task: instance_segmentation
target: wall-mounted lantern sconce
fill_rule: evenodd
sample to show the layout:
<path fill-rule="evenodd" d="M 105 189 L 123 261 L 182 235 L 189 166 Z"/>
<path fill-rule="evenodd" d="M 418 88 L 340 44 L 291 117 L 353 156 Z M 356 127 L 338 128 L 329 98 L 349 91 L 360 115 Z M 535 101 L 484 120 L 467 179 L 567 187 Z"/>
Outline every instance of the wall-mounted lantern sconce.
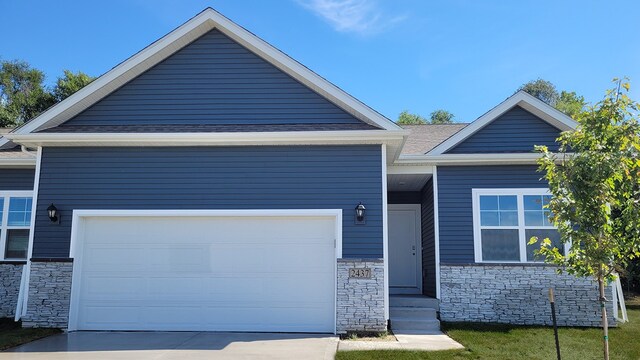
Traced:
<path fill-rule="evenodd" d="M 366 222 L 365 216 L 366 208 L 361 202 L 355 207 L 355 224 L 365 224 Z"/>
<path fill-rule="evenodd" d="M 53 223 L 59 224 L 60 222 L 60 217 L 58 213 L 58 209 L 55 207 L 53 203 L 47 208 L 47 209 L 49 220 Z"/>

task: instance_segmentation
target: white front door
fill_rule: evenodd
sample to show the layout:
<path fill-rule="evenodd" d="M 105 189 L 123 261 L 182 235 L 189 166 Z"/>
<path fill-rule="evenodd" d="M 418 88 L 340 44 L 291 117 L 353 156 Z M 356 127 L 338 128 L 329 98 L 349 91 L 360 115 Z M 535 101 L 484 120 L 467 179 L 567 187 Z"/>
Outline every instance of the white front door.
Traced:
<path fill-rule="evenodd" d="M 335 257 L 336 221 L 334 217 L 316 216 L 96 216 L 81 218 L 82 226 L 77 232 L 79 236 L 73 284 L 76 293 L 72 301 L 70 328 L 80 330 L 225 331 L 310 332 L 333 333 L 335 324 Z"/>
<path fill-rule="evenodd" d="M 421 222 L 420 205 L 416 204 L 389 204 L 388 207 L 389 275 L 390 294 L 418 294 L 422 292 L 421 264 Z"/>

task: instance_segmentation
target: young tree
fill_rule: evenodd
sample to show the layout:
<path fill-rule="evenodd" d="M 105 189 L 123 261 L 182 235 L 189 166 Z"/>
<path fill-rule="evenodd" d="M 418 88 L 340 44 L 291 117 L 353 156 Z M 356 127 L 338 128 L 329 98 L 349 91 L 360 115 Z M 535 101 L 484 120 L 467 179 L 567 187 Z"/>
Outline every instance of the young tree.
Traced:
<path fill-rule="evenodd" d="M 604 358 L 609 359 L 607 313 L 605 305 L 605 285 L 615 277 L 616 270 L 625 267 L 629 261 L 640 256 L 640 126 L 638 120 L 638 104 L 628 97 L 629 84 L 625 81 L 615 80 L 619 83 L 616 89 L 608 91 L 603 101 L 578 114 L 575 118 L 578 123 L 577 130 L 562 133 L 559 139 L 561 146 L 557 155 L 551 152 L 544 146 L 535 147 L 543 154 L 539 161 L 539 170 L 545 173 L 552 196 L 548 206 L 552 214 L 550 219 L 557 227 L 563 241 L 570 244 L 568 254 L 564 255 L 552 245 L 550 239 L 542 239 L 540 249 L 536 251 L 545 257 L 546 261 L 560 266 L 560 270 L 582 277 L 593 277 L 598 283 L 603 332 Z M 530 245 L 539 240 L 531 238 Z"/>
<path fill-rule="evenodd" d="M 430 114 L 430 123 L 433 124 L 446 124 L 453 123 L 453 120 L 454 116 L 451 112 L 441 109 L 434 111 Z"/>
<path fill-rule="evenodd" d="M 427 120 L 423 117 L 421 115 L 409 113 L 406 109 L 399 114 L 397 122 L 398 124 L 411 125 L 422 124 L 426 124 Z"/>

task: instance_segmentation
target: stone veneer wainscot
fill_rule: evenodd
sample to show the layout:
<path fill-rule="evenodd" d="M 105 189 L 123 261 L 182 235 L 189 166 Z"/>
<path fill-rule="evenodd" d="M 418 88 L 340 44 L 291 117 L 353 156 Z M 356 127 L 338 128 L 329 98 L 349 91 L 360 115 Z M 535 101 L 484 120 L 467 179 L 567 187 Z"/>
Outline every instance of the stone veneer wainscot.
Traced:
<path fill-rule="evenodd" d="M 553 288 L 555 293 L 557 319 L 559 326 L 599 326 L 601 318 L 598 301 L 598 292 L 597 283 L 590 278 L 577 278 L 568 274 L 557 274 L 557 267 L 543 264 L 442 264 L 440 268 L 441 280 L 441 292 L 440 315 L 442 321 L 464 321 L 491 322 L 530 325 L 551 325 L 552 321 L 547 289 Z M 611 301 L 607 306 L 610 324 L 615 326 Z M 607 291 L 607 296 L 611 298 L 611 286 Z"/>
<path fill-rule="evenodd" d="M 384 310 L 384 263 L 382 259 L 338 259 L 337 266 L 337 333 L 342 334 L 351 331 L 381 332 L 387 330 L 387 325 Z M 349 268 L 370 268 L 372 273 L 371 278 L 349 278 Z"/>
<path fill-rule="evenodd" d="M 14 317 L 21 283 L 22 272 L 24 265 L 23 263 L 10 263 L 8 262 L 0 264 L 0 318 L 9 317 Z"/>
<path fill-rule="evenodd" d="M 71 261 L 48 261 L 44 262 L 36 261 L 31 262 L 27 311 L 26 315 L 22 318 L 22 323 L 24 327 L 37 327 L 60 328 L 66 329 L 68 325 L 69 312 L 73 265 Z"/>

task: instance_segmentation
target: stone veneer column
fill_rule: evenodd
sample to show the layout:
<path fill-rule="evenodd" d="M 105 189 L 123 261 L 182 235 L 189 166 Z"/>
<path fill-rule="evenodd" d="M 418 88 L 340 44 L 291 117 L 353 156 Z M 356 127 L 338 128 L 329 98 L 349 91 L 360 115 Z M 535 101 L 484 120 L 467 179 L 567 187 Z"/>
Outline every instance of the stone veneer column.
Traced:
<path fill-rule="evenodd" d="M 599 310 L 597 283 L 589 278 L 577 278 L 568 274 L 557 274 L 557 267 L 543 264 L 469 264 L 465 265 L 445 264 L 440 266 L 441 286 L 440 316 L 443 321 L 493 322 L 528 325 L 552 325 L 551 312 L 548 297 L 548 289 L 553 287 L 555 294 L 557 321 L 560 326 L 600 326 L 600 308 Z M 608 303 L 607 309 L 610 323 L 615 326 L 612 308 L 612 303 Z M 611 287 L 608 288 L 606 297 L 611 298 Z"/>
<path fill-rule="evenodd" d="M 364 331 L 379 332 L 387 330 L 387 323 L 384 312 L 384 263 L 382 259 L 338 259 L 337 264 L 337 333 L 343 334 L 349 331 Z M 370 268 L 372 275 L 370 279 L 360 278 L 349 278 L 349 268 Z"/>
<path fill-rule="evenodd" d="M 52 261 L 44 262 L 35 261 L 31 263 L 29 289 L 28 301 L 26 314 L 22 320 L 23 327 L 34 327 L 67 328 L 68 323 L 73 263 L 68 261 L 62 262 L 56 262 Z"/>
<path fill-rule="evenodd" d="M 10 317 L 11 318 L 15 316 L 15 312 L 19 295 L 23 266 L 24 268 L 24 263 L 10 263 L 8 262 L 0 264 L 0 318 Z"/>

